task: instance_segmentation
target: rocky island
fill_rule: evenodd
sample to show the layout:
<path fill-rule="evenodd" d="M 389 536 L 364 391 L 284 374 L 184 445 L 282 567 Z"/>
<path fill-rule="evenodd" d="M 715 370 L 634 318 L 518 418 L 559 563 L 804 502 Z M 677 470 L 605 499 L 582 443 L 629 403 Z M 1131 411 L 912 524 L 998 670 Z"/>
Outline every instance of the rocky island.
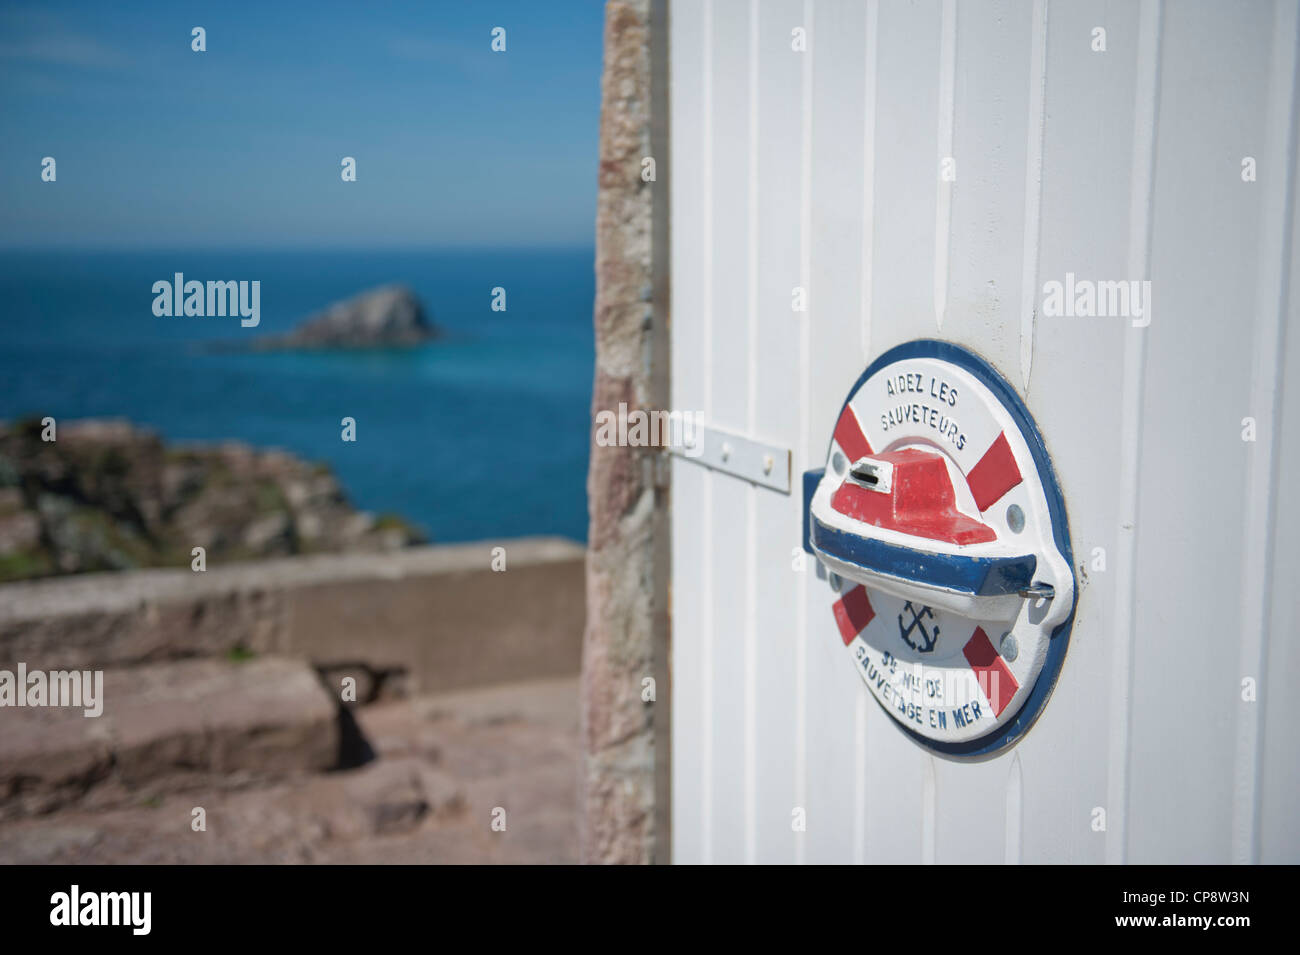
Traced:
<path fill-rule="evenodd" d="M 368 291 L 334 305 L 311 317 L 287 334 L 262 337 L 254 340 L 249 347 L 257 351 L 294 349 L 356 349 L 410 347 L 439 337 L 439 331 L 429 320 L 422 305 L 412 290 L 403 285 L 389 285 Z"/>
<path fill-rule="evenodd" d="M 118 419 L 59 422 L 54 442 L 43 440 L 41 422 L 30 420 L 0 427 L 0 582 L 61 574 L 158 566 L 190 567 L 193 547 L 204 547 L 206 563 L 308 553 L 392 550 L 421 541 L 421 535 L 399 518 L 355 511 L 330 469 L 275 450 L 259 451 L 241 443 L 166 446 L 157 435 Z"/>

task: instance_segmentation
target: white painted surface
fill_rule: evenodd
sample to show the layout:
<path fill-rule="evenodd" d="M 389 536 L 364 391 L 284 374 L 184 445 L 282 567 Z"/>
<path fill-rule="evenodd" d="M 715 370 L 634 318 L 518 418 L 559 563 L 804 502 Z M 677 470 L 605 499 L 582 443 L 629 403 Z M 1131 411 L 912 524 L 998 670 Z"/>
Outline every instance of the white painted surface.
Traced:
<path fill-rule="evenodd" d="M 705 412 L 712 424 L 793 449 L 794 475 L 821 465 L 840 403 L 866 364 L 895 343 L 941 336 L 981 352 L 1020 390 L 1045 436 L 1065 492 L 1076 562 L 1087 567 L 1069 652 L 1055 694 L 1027 738 L 997 759 L 968 765 L 928 756 L 900 732 L 853 673 L 832 619 L 827 582 L 792 569 L 802 524 L 800 489 L 787 496 L 673 459 L 673 832 L 675 861 L 1026 862 L 1300 861 L 1300 737 L 1291 692 L 1300 682 L 1300 501 L 1300 256 L 1295 182 L 1297 2 L 1245 3 L 877 2 L 678 0 L 671 5 L 672 407 Z M 1151 279 L 1154 316 L 1145 330 L 1122 319 L 1038 316 L 1042 284 L 1070 273 L 1093 280 Z M 957 181 L 940 183 L 940 160 L 953 156 Z M 1256 158 L 1258 181 L 1242 182 L 1242 157 Z M 793 28 L 807 30 L 808 52 L 791 51 Z M 1106 27 L 1107 52 L 1090 50 L 1095 26 Z M 1245 416 L 1256 418 L 1258 441 L 1240 440 Z M 807 290 L 807 312 L 791 311 L 793 288 Z M 1257 702 L 1242 701 L 1242 679 L 1257 681 Z M 1105 572 L 1090 569 L 1096 547 L 1105 548 Z M 806 814 L 806 833 L 791 829 L 796 809 Z M 1106 831 L 1094 831 L 1095 809 L 1106 810 Z"/>

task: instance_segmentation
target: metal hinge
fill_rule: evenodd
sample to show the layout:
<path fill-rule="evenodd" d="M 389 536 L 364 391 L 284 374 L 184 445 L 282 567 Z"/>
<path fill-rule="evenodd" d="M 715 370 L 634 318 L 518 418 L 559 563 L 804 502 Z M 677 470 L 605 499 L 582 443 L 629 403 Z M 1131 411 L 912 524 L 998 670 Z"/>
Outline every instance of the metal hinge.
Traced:
<path fill-rule="evenodd" d="M 707 467 L 786 494 L 791 490 L 792 453 L 790 449 L 762 442 L 746 436 L 703 425 L 697 425 L 681 445 L 674 445 L 670 450 L 672 454 Z"/>

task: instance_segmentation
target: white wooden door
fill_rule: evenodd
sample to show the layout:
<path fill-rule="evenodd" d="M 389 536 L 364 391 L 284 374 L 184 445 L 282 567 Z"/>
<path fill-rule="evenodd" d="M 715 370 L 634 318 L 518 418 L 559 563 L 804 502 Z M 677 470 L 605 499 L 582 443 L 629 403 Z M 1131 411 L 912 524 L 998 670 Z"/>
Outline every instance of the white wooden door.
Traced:
<path fill-rule="evenodd" d="M 1297 2 L 1098 2 L 677 0 L 671 6 L 672 407 L 703 412 L 711 424 L 793 449 L 795 486 L 788 497 L 677 457 L 672 470 L 673 847 L 676 862 L 1111 862 L 1300 861 L 1300 739 L 1291 692 L 1300 682 L 1300 491 L 1300 253 L 1295 242 Z M 827 581 L 796 567 L 802 520 L 798 474 L 823 464 L 839 405 L 866 364 L 892 346 L 916 338 L 944 338 L 978 351 L 1018 388 L 1045 437 L 1064 490 L 1081 594 L 1068 653 L 1056 691 L 1029 735 L 998 758 L 967 764 L 929 755 L 901 732 L 854 673 L 835 630 Z M 1151 323 L 1042 315 L 1043 284 L 1067 278 L 1151 280 Z"/>

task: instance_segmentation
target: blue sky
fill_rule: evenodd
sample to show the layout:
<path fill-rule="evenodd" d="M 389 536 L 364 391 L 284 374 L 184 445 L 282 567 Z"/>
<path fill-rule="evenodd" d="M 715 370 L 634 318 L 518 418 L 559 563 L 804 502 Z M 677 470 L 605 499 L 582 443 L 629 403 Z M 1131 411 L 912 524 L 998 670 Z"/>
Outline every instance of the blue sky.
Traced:
<path fill-rule="evenodd" d="M 603 7 L 599 0 L 543 2 L 266 2 L 0 4 L 0 246 L 11 248 L 212 247 L 344 248 L 591 245 L 594 233 Z M 342 157 L 357 158 L 357 183 L 340 181 Z M 41 159 L 57 159 L 57 183 L 41 183 Z M 191 51 L 191 28 L 207 30 L 207 52 Z M 505 27 L 507 52 L 491 52 L 491 30 Z"/>

